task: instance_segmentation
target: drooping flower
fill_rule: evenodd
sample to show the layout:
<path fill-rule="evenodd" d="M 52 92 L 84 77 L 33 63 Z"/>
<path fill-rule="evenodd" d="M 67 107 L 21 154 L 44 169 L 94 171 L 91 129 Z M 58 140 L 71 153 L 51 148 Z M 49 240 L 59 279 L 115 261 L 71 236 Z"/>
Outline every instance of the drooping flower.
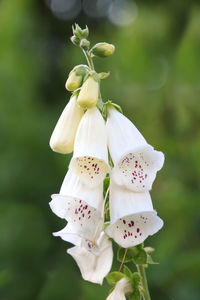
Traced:
<path fill-rule="evenodd" d="M 68 103 L 64 109 L 55 127 L 50 139 L 50 146 L 53 151 L 64 154 L 71 153 L 73 150 L 75 137 L 77 129 L 81 119 L 83 116 L 84 112 L 82 108 L 77 104 L 77 97 L 73 95 Z"/>
<path fill-rule="evenodd" d="M 87 110 L 80 123 L 77 132 L 75 140 L 74 148 L 74 152 L 69 168 L 73 172 L 80 176 L 81 179 L 86 185 L 95 186 L 102 182 L 106 174 L 109 170 L 108 164 L 107 141 L 105 122 L 98 109 L 96 107 Z"/>
<path fill-rule="evenodd" d="M 67 250 L 67 254 L 68 253 L 74 258 L 80 269 L 83 279 L 94 283 L 102 284 L 104 278 L 109 272 L 111 268 L 112 264 L 113 256 L 112 243 L 108 238 L 105 233 L 102 232 L 98 240 L 97 239 L 97 244 L 99 248 L 100 254 L 99 252 L 99 256 L 94 255 L 92 252 L 88 251 L 84 248 L 77 246 L 71 248 Z"/>
<path fill-rule="evenodd" d="M 69 171 L 68 172 L 65 177 L 62 185 L 59 194 L 52 195 L 52 201 L 50 202 L 50 206 L 53 212 L 58 216 L 67 220 L 68 222 L 67 226 L 60 231 L 53 234 L 56 236 L 60 236 L 63 240 L 71 242 L 74 238 L 77 246 L 78 245 L 85 243 L 87 247 L 92 248 L 95 244 L 95 242 L 100 233 L 102 229 L 103 223 L 103 185 L 102 183 L 97 186 L 93 188 L 89 188 L 81 182 L 80 178 L 76 175 Z M 71 235 L 75 235 L 79 238 L 76 239 Z"/>
<path fill-rule="evenodd" d="M 92 76 L 89 76 L 83 84 L 77 100 L 78 103 L 82 108 L 87 109 L 91 108 L 96 106 L 98 100 L 99 92 L 99 84 L 97 80 Z"/>
<path fill-rule="evenodd" d="M 151 145 L 149 145 L 141 134 L 131 121 L 129 120 L 122 114 L 115 109 L 110 107 L 106 125 L 108 137 L 108 141 L 109 149 L 114 165 L 112 176 L 117 184 L 125 186 L 130 189 L 137 192 L 150 190 L 157 173 L 162 167 L 164 162 L 164 156 L 162 152 L 156 151 L 154 149 Z"/>
<path fill-rule="evenodd" d="M 126 299 L 125 295 L 128 294 L 132 293 L 133 290 L 131 282 L 129 279 L 124 277 L 125 278 L 120 279 L 116 284 L 114 289 L 110 295 L 105 299 L 108 300 L 126 300 Z"/>
<path fill-rule="evenodd" d="M 141 193 L 132 192 L 124 187 L 118 186 L 111 180 L 110 193 L 110 198 L 109 202 L 110 206 L 110 219 L 111 217 L 110 225 L 106 229 L 106 233 L 116 241 L 121 247 L 126 248 L 130 247 L 135 246 L 142 243 L 149 235 L 152 235 L 162 228 L 163 222 L 157 215 L 156 211 L 154 210 L 149 192 Z"/>

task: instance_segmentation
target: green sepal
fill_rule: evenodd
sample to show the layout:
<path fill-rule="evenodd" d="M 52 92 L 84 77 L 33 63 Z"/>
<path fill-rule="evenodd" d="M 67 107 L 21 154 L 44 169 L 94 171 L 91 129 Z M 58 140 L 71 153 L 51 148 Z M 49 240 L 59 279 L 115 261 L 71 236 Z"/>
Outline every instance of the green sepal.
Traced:
<path fill-rule="evenodd" d="M 140 290 L 139 290 L 141 282 L 141 278 L 138 272 L 134 272 L 131 277 L 131 281 L 133 289 L 133 291 L 131 295 L 129 297 L 130 300 L 140 300 L 141 298 Z"/>
<path fill-rule="evenodd" d="M 154 262 L 151 256 L 152 255 L 147 254 L 147 264 L 159 264 L 159 262 Z"/>
<path fill-rule="evenodd" d="M 106 211 L 105 215 L 105 219 L 110 221 L 110 214 L 109 205 L 109 201 L 108 201 L 105 206 L 105 211 Z"/>
<path fill-rule="evenodd" d="M 151 247 L 145 247 L 144 250 L 145 250 L 147 254 L 151 253 L 155 251 L 155 249 Z"/>
<path fill-rule="evenodd" d="M 113 272 L 109 273 L 106 277 L 108 284 L 113 285 L 115 285 L 118 281 L 124 277 L 126 276 L 123 274 L 123 273 L 115 271 L 116 272 Z"/>
<path fill-rule="evenodd" d="M 87 65 L 81 64 L 76 66 L 70 71 L 69 75 L 73 72 L 75 72 L 76 76 L 85 76 L 87 72 L 88 74 L 89 70 L 89 67 Z"/>
<path fill-rule="evenodd" d="M 80 88 L 76 89 L 74 92 L 73 90 L 72 96 L 73 96 L 77 95 L 77 97 L 79 93 L 81 89 L 82 88 Z"/>
<path fill-rule="evenodd" d="M 144 264 L 148 263 L 147 260 L 147 254 L 141 243 L 140 245 L 136 245 L 138 246 L 128 248 L 127 251 L 126 256 L 124 260 L 124 262 L 128 262 L 132 261 L 136 264 Z M 126 249 L 122 248 L 119 248 L 118 250 L 117 257 L 118 261 L 120 261 L 121 262 L 123 260 L 124 254 L 126 250 Z"/>
<path fill-rule="evenodd" d="M 82 39 L 80 42 L 80 47 L 84 49 L 85 51 L 89 50 L 90 44 L 90 42 L 86 39 Z"/>
<path fill-rule="evenodd" d="M 81 29 L 81 28 L 78 24 L 74 23 L 76 24 L 72 26 L 72 30 L 74 35 L 75 36 L 81 40 L 82 39 L 87 39 L 89 34 L 89 30 L 87 26 L 87 24 L 85 28 L 86 29 Z"/>
<path fill-rule="evenodd" d="M 141 282 L 141 278 L 138 272 L 134 272 L 132 275 L 131 279 L 132 283 L 134 289 L 138 288 Z"/>
<path fill-rule="evenodd" d="M 141 299 L 140 290 L 139 290 L 141 282 L 141 278 L 138 272 L 134 272 L 132 275 L 131 282 L 132 282 L 133 292 L 131 295 L 132 298 L 129 299 L 134 300 L 132 299 L 136 300 L 140 300 Z"/>
<path fill-rule="evenodd" d="M 139 249 L 138 254 L 136 254 L 133 258 L 133 260 L 135 264 L 140 264 L 138 265 L 142 264 L 142 265 L 147 263 L 147 254 L 145 250 L 143 249 Z"/>
<path fill-rule="evenodd" d="M 110 222 L 108 221 L 106 222 L 104 222 L 103 227 L 104 232 L 105 230 L 110 224 Z"/>
<path fill-rule="evenodd" d="M 127 251 L 124 261 L 124 263 L 129 262 L 133 260 L 133 254 L 130 247 L 129 249 L 128 247 Z M 117 254 L 117 259 L 119 262 L 123 262 L 122 261 L 124 257 L 124 254 L 126 250 L 125 248 L 119 248 Z"/>
<path fill-rule="evenodd" d="M 98 99 L 97 106 L 101 113 L 102 113 L 104 104 L 101 98 L 99 97 Z"/>
<path fill-rule="evenodd" d="M 74 35 L 70 38 L 70 39 L 73 44 L 77 46 L 79 46 L 80 42 L 80 39 Z"/>
<path fill-rule="evenodd" d="M 136 290 L 130 295 L 128 299 L 131 300 L 141 300 L 141 297 L 139 289 Z"/>
<path fill-rule="evenodd" d="M 114 103 L 109 100 L 105 103 L 104 104 L 103 110 L 102 114 L 105 120 L 107 119 L 108 113 L 109 108 L 113 108 L 120 112 L 121 113 L 123 113 L 121 107 L 118 105 Z"/>
<path fill-rule="evenodd" d="M 105 177 L 103 184 L 104 195 L 105 197 L 106 192 L 109 187 L 110 183 L 110 177 Z"/>
<path fill-rule="evenodd" d="M 110 295 L 113 291 L 115 287 L 113 286 L 109 291 L 108 295 Z"/>
<path fill-rule="evenodd" d="M 133 275 L 130 269 L 125 265 L 124 264 L 123 271 L 123 272 L 126 276 L 127 277 L 130 279 L 132 279 L 132 275 Z"/>
<path fill-rule="evenodd" d="M 106 79 L 110 74 L 110 72 L 100 72 L 102 73 L 98 73 L 99 78 L 102 79 Z"/>

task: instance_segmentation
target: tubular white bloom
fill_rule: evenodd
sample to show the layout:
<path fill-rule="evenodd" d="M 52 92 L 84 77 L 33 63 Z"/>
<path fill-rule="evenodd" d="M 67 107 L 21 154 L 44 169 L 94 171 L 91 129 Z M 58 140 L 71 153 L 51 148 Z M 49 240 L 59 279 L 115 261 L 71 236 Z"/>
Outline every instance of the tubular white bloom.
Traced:
<path fill-rule="evenodd" d="M 90 243 L 94 244 L 95 240 L 99 235 L 102 229 L 103 223 L 103 219 L 102 215 L 103 211 L 103 183 L 96 187 L 90 189 L 81 182 L 78 176 L 69 171 L 65 177 L 59 194 L 52 195 L 52 201 L 49 203 L 52 210 L 56 215 L 67 220 L 69 223 L 65 228 L 58 232 L 53 235 L 60 236 L 63 240 L 71 242 L 72 235 L 77 235 L 82 240 L 87 242 L 86 244 Z"/>
<path fill-rule="evenodd" d="M 75 137 L 78 126 L 82 117 L 84 113 L 83 109 L 78 105 L 76 100 L 77 96 L 73 96 L 68 103 L 64 109 L 55 127 L 50 139 L 50 146 L 53 151 L 64 154 L 71 153 L 73 150 Z"/>
<path fill-rule="evenodd" d="M 123 278 L 119 280 L 115 286 L 114 290 L 112 292 L 106 299 L 107 300 L 126 300 L 126 299 L 125 295 L 131 293 L 133 290 L 131 282 L 128 278 Z"/>
<path fill-rule="evenodd" d="M 163 221 L 158 217 L 156 212 L 153 209 L 151 198 L 149 192 L 141 193 L 135 193 L 123 187 L 118 186 L 111 180 L 110 195 L 110 214 L 111 220 L 110 224 L 106 229 L 106 233 L 116 241 L 121 247 L 126 248 L 130 247 L 135 246 L 142 243 L 148 236 L 154 234 L 161 229 L 163 225 Z"/>
<path fill-rule="evenodd" d="M 61 188 L 59 194 L 56 194 L 52 195 L 52 199 L 67 199 L 65 200 L 55 200 L 50 202 L 50 204 L 51 208 L 55 210 L 54 213 L 58 215 L 59 217 L 64 218 L 65 218 L 66 211 L 66 207 L 65 202 L 70 198 L 76 199 L 84 201 L 87 205 L 91 206 L 97 210 L 102 212 L 103 198 L 103 183 L 102 181 L 99 185 L 92 188 L 88 188 L 80 179 L 81 178 L 69 170 L 66 175 L 61 186 Z M 63 202 L 63 207 L 61 206 L 61 202 Z M 60 201 L 56 204 L 56 201 Z M 52 206 L 55 203 L 56 206 Z"/>
<path fill-rule="evenodd" d="M 152 146 L 148 145 L 145 139 L 131 121 L 115 109 L 109 109 L 109 114 L 106 125 L 108 137 L 108 141 L 109 149 L 114 165 L 113 174 L 112 173 L 113 178 L 118 185 L 123 185 L 132 190 L 137 192 L 146 191 L 150 190 L 157 173 L 162 167 L 164 162 L 164 156 L 162 152 L 157 151 L 156 152 Z"/>
<path fill-rule="evenodd" d="M 74 258 L 80 269 L 83 279 L 94 283 L 102 284 L 103 282 L 104 277 L 108 274 L 110 270 L 112 265 L 113 255 L 112 244 L 111 242 L 106 235 L 102 232 L 97 242 L 98 247 L 99 245 L 100 252 L 99 256 L 97 256 L 81 247 L 76 246 L 67 250 L 67 254 L 68 253 Z"/>
<path fill-rule="evenodd" d="M 93 188 L 89 188 L 81 182 L 79 176 L 76 175 L 69 171 L 68 171 L 61 186 L 60 193 L 52 195 L 52 200 L 49 204 L 53 212 L 59 217 L 65 219 L 69 222 L 65 228 L 58 232 L 54 233 L 55 236 L 60 236 L 64 240 L 75 244 L 76 245 L 85 245 L 85 247 L 97 252 L 98 250 L 95 242 L 99 235 L 102 229 L 103 225 L 103 207 L 104 203 L 103 198 L 103 183 L 99 184 L 98 186 Z"/>
<path fill-rule="evenodd" d="M 95 186 L 102 182 L 106 174 L 109 170 L 108 164 L 107 141 L 105 122 L 98 109 L 96 107 L 88 109 L 81 121 L 78 128 L 75 140 L 73 157 L 69 166 L 70 170 L 80 176 L 81 180 L 86 184 L 91 186 Z"/>

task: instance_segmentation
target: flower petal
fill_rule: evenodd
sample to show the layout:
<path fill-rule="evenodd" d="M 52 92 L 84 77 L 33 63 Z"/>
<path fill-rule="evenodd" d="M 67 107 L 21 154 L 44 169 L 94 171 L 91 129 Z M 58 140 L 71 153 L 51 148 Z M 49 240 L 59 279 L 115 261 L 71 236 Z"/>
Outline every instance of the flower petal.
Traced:
<path fill-rule="evenodd" d="M 105 122 L 98 109 L 96 107 L 88 109 L 81 121 L 79 126 L 75 140 L 74 149 L 74 154 L 69 167 L 71 171 L 79 175 L 81 180 L 86 184 L 92 186 L 97 186 L 101 182 L 102 182 L 106 174 L 109 170 L 108 164 L 107 141 Z"/>
<path fill-rule="evenodd" d="M 126 300 L 125 294 L 130 293 L 131 293 L 133 289 L 132 290 L 132 285 L 130 280 L 129 279 L 124 277 L 125 278 L 120 279 L 115 286 L 114 290 L 112 292 L 107 298 L 106 300 Z"/>
<path fill-rule="evenodd" d="M 67 226 L 66 226 L 61 230 L 57 232 L 53 233 L 53 235 L 57 237 L 58 236 L 62 238 L 63 240 L 73 244 L 77 246 L 81 246 L 82 240 L 82 238 L 78 235 L 77 235 L 75 230 L 71 224 L 69 223 L 68 222 Z"/>
<path fill-rule="evenodd" d="M 122 157 L 118 164 L 113 170 L 113 178 L 118 185 L 123 185 L 132 190 L 138 192 L 151 190 L 154 181 L 156 176 L 157 171 L 161 169 L 163 165 L 164 161 L 164 157 L 163 152 L 155 151 L 151 146 L 147 145 L 129 153 Z"/>
<path fill-rule="evenodd" d="M 111 220 L 110 224 L 106 229 L 106 233 L 115 240 L 115 242 L 124 248 L 126 248 L 137 245 L 143 242 L 148 236 L 156 233 L 163 225 L 163 221 L 158 217 L 156 213 L 153 209 L 151 198 L 149 193 L 135 193 L 124 188 L 122 188 L 113 183 L 112 180 L 110 191 L 110 210 Z"/>
<path fill-rule="evenodd" d="M 97 235 L 98 236 L 102 228 L 103 224 L 103 220 L 101 212 L 94 208 L 90 206 L 85 202 L 81 200 L 57 194 L 52 196 L 52 201 L 49 203 L 54 213 L 61 217 L 66 219 L 72 226 L 73 230 L 71 233 L 77 235 L 82 238 L 91 241 L 93 241 Z M 67 225 L 66 229 L 61 230 L 59 235 L 62 239 L 67 240 L 63 237 L 65 236 L 65 232 L 69 233 Z"/>
<path fill-rule="evenodd" d="M 60 190 L 60 194 L 63 195 L 69 196 L 75 198 L 77 198 L 84 201 L 89 205 L 95 208 L 100 211 L 102 210 L 103 198 L 103 185 L 102 181 L 99 185 L 92 188 L 85 185 L 80 179 L 80 177 L 70 171 L 68 171 L 65 177 Z"/>
<path fill-rule="evenodd" d="M 111 268 L 112 264 L 113 256 L 112 245 L 111 241 L 109 241 L 108 237 L 102 232 L 100 237 L 98 241 L 97 242 L 99 246 L 100 251 L 100 255 L 96 256 L 92 253 L 88 251 L 83 248 L 79 247 L 76 246 L 67 250 L 67 254 L 68 253 L 74 258 L 80 269 L 83 279 L 94 283 L 102 284 L 104 278 L 109 272 Z"/>
<path fill-rule="evenodd" d="M 109 149 L 111 156 L 115 166 L 113 170 L 113 178 L 119 185 L 123 185 L 130 189 L 134 191 L 147 191 L 151 189 L 154 180 L 156 176 L 157 171 L 161 169 L 163 165 L 164 161 L 164 157 L 163 152 L 155 151 L 152 146 L 148 145 L 145 139 L 131 121 L 129 120 L 115 109 L 110 109 L 108 119 L 106 125 L 108 137 L 108 141 Z"/>
<path fill-rule="evenodd" d="M 76 100 L 76 96 L 73 96 L 68 103 L 64 109 L 55 127 L 50 139 L 50 147 L 51 147 L 53 151 L 64 154 L 71 153 L 73 150 L 75 137 L 78 126 L 82 117 L 84 113 L 83 109 L 77 104 Z"/>

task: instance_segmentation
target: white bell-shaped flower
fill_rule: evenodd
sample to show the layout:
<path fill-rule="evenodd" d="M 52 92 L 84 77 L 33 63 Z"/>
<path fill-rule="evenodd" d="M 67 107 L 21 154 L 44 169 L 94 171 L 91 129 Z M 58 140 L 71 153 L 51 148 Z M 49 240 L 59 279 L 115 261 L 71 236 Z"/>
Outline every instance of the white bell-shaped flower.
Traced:
<path fill-rule="evenodd" d="M 114 289 L 110 295 L 105 299 L 108 300 L 126 300 L 125 294 L 130 294 L 133 290 L 131 282 L 129 279 L 124 277 L 125 278 L 120 279 L 116 284 Z"/>
<path fill-rule="evenodd" d="M 78 128 L 75 140 L 73 157 L 70 164 L 69 168 L 75 173 L 80 176 L 81 180 L 86 184 L 91 186 L 95 186 L 102 182 L 106 174 L 109 170 L 108 164 L 107 141 L 105 122 L 98 109 L 95 106 L 94 108 L 88 109 L 81 121 Z"/>
<path fill-rule="evenodd" d="M 49 203 L 52 210 L 56 215 L 67 220 L 68 222 L 67 226 L 60 231 L 53 234 L 56 236 L 60 236 L 64 240 L 72 243 L 75 235 L 79 238 L 77 240 L 75 237 L 76 244 L 74 245 L 86 244 L 86 246 L 92 249 L 94 248 L 96 240 L 100 233 L 102 229 L 103 223 L 103 183 L 93 188 L 89 188 L 81 182 L 80 178 L 76 175 L 69 171 L 68 172 L 65 177 L 62 185 L 59 194 L 52 195 L 52 201 Z"/>
<path fill-rule="evenodd" d="M 102 284 L 104 278 L 109 272 L 111 268 L 113 259 L 113 255 L 112 244 L 111 242 L 106 235 L 102 232 L 98 240 L 97 239 L 97 244 L 100 252 L 98 257 L 91 252 L 82 247 L 76 246 L 67 250 L 67 254 L 68 253 L 74 258 L 80 269 L 83 279 L 94 283 Z"/>
<path fill-rule="evenodd" d="M 147 237 L 154 234 L 161 229 L 163 225 L 163 221 L 158 217 L 156 212 L 153 209 L 151 198 L 149 192 L 141 193 L 136 193 L 129 190 L 124 187 L 121 187 L 117 185 L 111 180 L 110 193 L 110 198 L 109 202 L 110 208 L 110 219 L 111 217 L 110 225 L 106 229 L 106 233 L 118 243 L 121 247 L 126 248 L 130 247 L 135 246 L 142 243 Z"/>
<path fill-rule="evenodd" d="M 164 162 L 164 157 L 163 152 L 155 151 L 153 147 L 149 145 L 141 134 L 132 122 L 114 108 L 110 108 L 106 125 L 108 138 L 108 143 L 109 149 L 114 165 L 112 176 L 117 184 L 125 186 L 130 189 L 137 192 L 146 191 L 150 190 L 157 173 L 162 167 Z"/>
<path fill-rule="evenodd" d="M 84 113 L 84 111 L 77 103 L 77 96 L 73 96 L 68 103 L 64 109 L 55 127 L 50 139 L 50 146 L 53 151 L 64 154 L 71 153 L 73 150 L 75 137 L 78 126 L 82 117 Z"/>

